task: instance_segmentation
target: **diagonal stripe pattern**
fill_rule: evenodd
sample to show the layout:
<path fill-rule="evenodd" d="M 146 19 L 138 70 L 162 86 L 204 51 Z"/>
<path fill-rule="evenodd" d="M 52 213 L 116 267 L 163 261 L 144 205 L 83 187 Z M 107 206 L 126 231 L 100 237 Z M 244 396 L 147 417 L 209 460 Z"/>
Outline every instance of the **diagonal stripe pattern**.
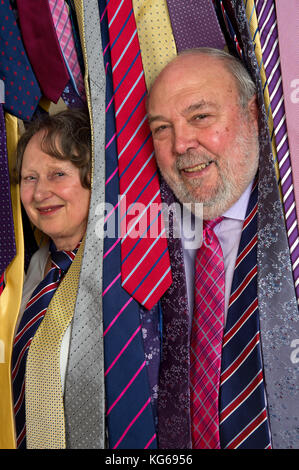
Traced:
<path fill-rule="evenodd" d="M 218 399 L 219 387 L 224 316 L 224 304 L 225 276 L 222 250 L 218 239 L 213 229 L 223 219 L 220 217 L 212 221 L 205 221 L 204 225 L 202 246 L 198 249 L 195 262 L 195 284 L 194 311 L 191 336 L 190 367 L 190 389 L 192 428 L 192 448 L 214 449 L 220 448 L 219 433 Z"/>
<path fill-rule="evenodd" d="M 155 429 L 147 373 L 147 367 L 145 363 L 143 341 L 141 333 L 139 306 L 135 300 L 121 287 L 121 259 L 120 238 L 110 236 L 104 238 L 103 275 L 103 312 L 104 334 L 105 368 L 106 408 L 109 448 L 118 449 L 140 449 L 147 448 L 152 449 L 157 446 Z M 102 42 L 106 75 L 106 183 L 105 201 L 113 207 L 106 216 L 105 222 L 108 227 L 112 220 L 118 220 L 119 208 L 118 198 L 119 186 L 115 119 L 114 102 L 107 11 L 105 1 L 99 1 L 101 21 Z"/>
<path fill-rule="evenodd" d="M 65 59 L 66 64 L 73 79 L 75 88 L 81 98 L 85 98 L 85 91 L 83 78 L 77 55 L 72 29 L 72 25 L 70 20 L 68 8 L 64 0 L 48 0 L 53 19 L 53 21 L 60 46 Z"/>
<path fill-rule="evenodd" d="M 223 23 L 223 28 L 226 29 L 226 32 L 231 42 L 231 47 L 239 57 L 241 59 L 243 58 L 243 54 L 242 49 L 230 18 L 225 6 L 222 0 L 214 0 L 214 7 L 215 7 L 218 18 L 222 19 Z M 228 48 L 230 46 L 229 41 L 227 41 Z"/>
<path fill-rule="evenodd" d="M 282 82 L 278 35 L 278 30 L 274 0 L 268 0 L 264 1 L 256 0 L 256 8 L 264 66 L 266 75 L 272 112 L 280 177 L 280 181 L 282 193 L 285 218 L 295 286 L 298 303 L 299 301 L 299 232 L 297 218 L 295 198 L 293 182 L 292 169 L 289 148 Z"/>
<path fill-rule="evenodd" d="M 220 436 L 221 448 L 270 448 L 270 439 L 267 418 L 261 354 L 257 292 L 257 181 L 253 186 L 242 233 L 232 286 L 227 321 L 223 338 L 222 360 L 220 388 Z"/>
<path fill-rule="evenodd" d="M 107 4 L 114 94 L 117 140 L 121 201 L 121 221 L 122 285 L 135 299 L 148 309 L 152 308 L 171 284 L 171 270 L 166 238 L 161 236 L 164 227 L 161 213 L 155 222 L 155 214 L 150 210 L 153 205 L 161 203 L 160 191 L 156 165 L 153 152 L 153 146 L 145 109 L 146 89 L 136 25 L 131 1 L 122 1 L 110 0 Z"/>
<path fill-rule="evenodd" d="M 34 291 L 27 305 L 19 325 L 17 333 L 14 340 L 12 364 L 12 376 L 14 399 L 14 410 L 16 425 L 16 429 L 17 447 L 22 448 L 26 447 L 25 399 L 25 375 L 28 352 L 33 338 L 46 313 L 49 304 L 56 290 L 75 257 L 78 247 L 72 251 L 57 251 L 52 241 L 50 244 L 51 260 L 52 261 L 51 268 L 47 275 Z"/>

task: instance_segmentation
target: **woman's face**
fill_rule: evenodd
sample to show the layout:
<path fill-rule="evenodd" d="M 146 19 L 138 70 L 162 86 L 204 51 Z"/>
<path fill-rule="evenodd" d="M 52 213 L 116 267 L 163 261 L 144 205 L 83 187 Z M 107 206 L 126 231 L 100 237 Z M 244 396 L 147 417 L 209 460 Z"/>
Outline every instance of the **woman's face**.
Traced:
<path fill-rule="evenodd" d="M 52 239 L 59 250 L 73 250 L 82 238 L 86 230 L 90 198 L 90 190 L 82 187 L 80 179 L 79 169 L 69 160 L 59 160 L 43 152 L 41 148 L 41 141 L 44 131 L 40 131 L 30 139 L 24 152 L 21 171 L 21 182 L 20 187 L 21 199 L 28 216 L 32 223 Z"/>

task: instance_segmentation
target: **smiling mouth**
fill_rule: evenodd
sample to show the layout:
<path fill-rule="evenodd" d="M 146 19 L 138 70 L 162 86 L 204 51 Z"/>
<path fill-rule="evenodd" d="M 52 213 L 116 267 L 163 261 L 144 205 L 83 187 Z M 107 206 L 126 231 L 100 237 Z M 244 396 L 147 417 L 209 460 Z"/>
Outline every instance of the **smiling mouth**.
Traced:
<path fill-rule="evenodd" d="M 211 161 L 209 162 L 200 164 L 190 168 L 187 168 L 183 169 L 184 172 L 189 173 L 197 172 L 202 170 L 209 166 L 212 162 Z"/>
<path fill-rule="evenodd" d="M 37 208 L 38 211 L 41 215 L 48 214 L 55 212 L 61 208 L 62 206 L 60 205 L 58 206 L 51 206 L 47 207 Z"/>

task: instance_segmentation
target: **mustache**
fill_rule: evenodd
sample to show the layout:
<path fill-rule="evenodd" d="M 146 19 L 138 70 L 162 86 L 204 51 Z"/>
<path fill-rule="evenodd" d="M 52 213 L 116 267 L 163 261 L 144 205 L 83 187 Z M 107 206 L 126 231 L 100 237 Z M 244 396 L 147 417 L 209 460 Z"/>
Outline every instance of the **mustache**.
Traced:
<path fill-rule="evenodd" d="M 196 151 L 192 150 L 178 156 L 176 160 L 176 166 L 177 170 L 183 170 L 183 169 L 192 167 L 200 164 L 204 164 L 212 162 L 216 162 L 214 161 L 216 160 L 206 153 L 200 153 Z"/>

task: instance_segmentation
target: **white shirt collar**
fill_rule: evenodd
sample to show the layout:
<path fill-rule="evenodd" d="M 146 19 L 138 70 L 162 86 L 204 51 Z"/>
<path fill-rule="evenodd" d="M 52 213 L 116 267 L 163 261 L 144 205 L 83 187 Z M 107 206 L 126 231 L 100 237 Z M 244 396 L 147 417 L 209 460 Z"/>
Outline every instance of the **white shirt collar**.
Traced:
<path fill-rule="evenodd" d="M 252 181 L 240 197 L 233 206 L 231 206 L 225 213 L 221 214 L 226 218 L 241 220 L 245 220 L 245 219 L 248 203 L 250 196 L 253 183 L 253 181 Z"/>

